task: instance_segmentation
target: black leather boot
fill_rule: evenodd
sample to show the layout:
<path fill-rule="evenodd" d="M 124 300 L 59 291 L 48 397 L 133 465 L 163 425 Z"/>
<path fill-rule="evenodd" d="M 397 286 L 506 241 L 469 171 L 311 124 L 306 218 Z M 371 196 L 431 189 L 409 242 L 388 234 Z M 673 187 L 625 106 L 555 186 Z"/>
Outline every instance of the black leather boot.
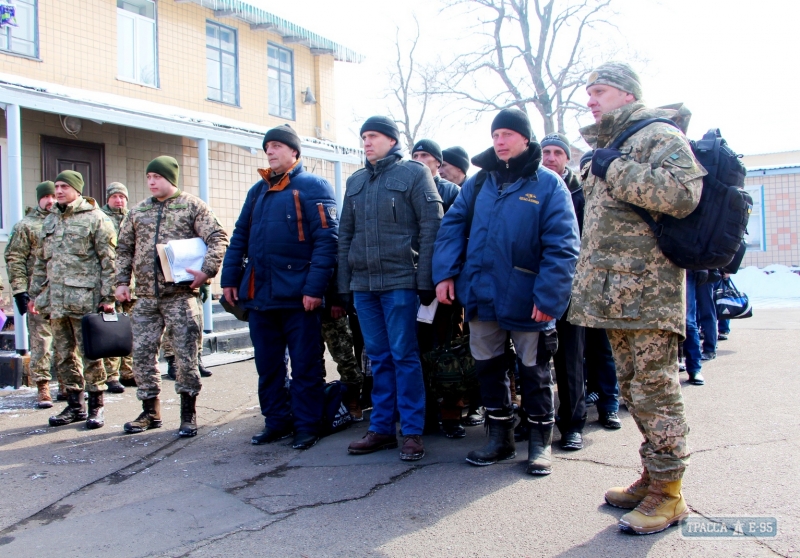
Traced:
<path fill-rule="evenodd" d="M 97 429 L 104 426 L 104 401 L 103 392 L 90 392 L 88 400 L 88 414 L 86 422 L 86 429 Z"/>
<path fill-rule="evenodd" d="M 69 390 L 67 393 L 67 406 L 58 415 L 49 417 L 49 425 L 55 427 L 70 424 L 76 422 L 87 420 L 87 414 L 84 403 L 84 394 L 83 390 Z"/>
<path fill-rule="evenodd" d="M 181 423 L 179 431 L 179 437 L 192 437 L 197 434 L 196 413 L 196 408 L 195 410 L 197 396 L 181 393 Z"/>
<path fill-rule="evenodd" d="M 176 380 L 175 355 L 167 356 L 166 359 L 168 366 L 167 374 L 170 379 L 174 381 Z"/>
<path fill-rule="evenodd" d="M 491 465 L 501 460 L 513 459 L 516 455 L 514 437 L 515 416 L 510 408 L 502 410 L 491 410 L 486 412 L 486 427 L 488 431 L 489 439 L 485 446 L 468 454 L 466 461 L 472 465 L 481 466 Z"/>
<path fill-rule="evenodd" d="M 163 425 L 160 415 L 160 401 L 158 397 L 153 398 L 142 400 L 142 406 L 143 412 L 133 421 L 124 424 L 124 431 L 127 433 L 140 433 L 146 430 L 154 428 L 159 428 Z"/>
<path fill-rule="evenodd" d="M 534 475 L 549 475 L 552 471 L 551 446 L 552 444 L 554 421 L 544 422 L 528 419 L 529 425 L 528 456 L 527 473 Z"/>
<path fill-rule="evenodd" d="M 208 377 L 212 376 L 212 372 L 204 367 L 203 362 L 202 364 L 201 356 L 202 355 L 198 354 L 198 367 L 199 373 L 201 377 Z"/>

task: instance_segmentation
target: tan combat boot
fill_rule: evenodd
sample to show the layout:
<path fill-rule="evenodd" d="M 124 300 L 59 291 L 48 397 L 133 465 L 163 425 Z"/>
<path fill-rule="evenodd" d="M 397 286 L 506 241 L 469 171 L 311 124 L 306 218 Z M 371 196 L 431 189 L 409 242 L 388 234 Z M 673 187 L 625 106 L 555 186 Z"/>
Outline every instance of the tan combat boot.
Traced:
<path fill-rule="evenodd" d="M 640 478 L 631 485 L 627 487 L 614 487 L 608 490 L 605 494 L 605 499 L 608 504 L 617 508 L 630 509 L 635 509 L 648 493 L 648 489 L 650 484 L 650 478 L 646 467 L 642 473 Z"/>
<path fill-rule="evenodd" d="M 45 380 L 37 381 L 37 407 L 41 409 L 52 408 L 53 404 L 52 398 L 50 394 L 49 381 Z"/>
<path fill-rule="evenodd" d="M 619 529 L 626 531 L 630 531 L 637 534 L 651 534 L 660 532 L 671 526 L 679 523 L 688 516 L 689 512 L 688 508 L 681 492 L 682 480 L 667 482 L 651 480 L 648 494 L 634 510 L 624 515 L 619 521 Z"/>

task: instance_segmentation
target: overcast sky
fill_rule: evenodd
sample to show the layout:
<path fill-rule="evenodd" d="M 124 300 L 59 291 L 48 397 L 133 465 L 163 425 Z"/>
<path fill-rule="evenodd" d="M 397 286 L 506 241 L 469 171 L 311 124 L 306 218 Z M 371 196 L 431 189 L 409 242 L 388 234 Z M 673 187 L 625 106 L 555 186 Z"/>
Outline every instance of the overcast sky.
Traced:
<path fill-rule="evenodd" d="M 639 68 L 646 104 L 656 106 L 683 101 L 693 113 L 688 136 L 698 138 L 708 129 L 718 126 L 736 152 L 751 154 L 800 149 L 797 133 L 800 122 L 795 101 L 800 80 L 796 60 L 800 1 L 792 0 L 616 0 L 618 32 L 610 32 L 602 38 L 610 45 L 633 50 L 648 62 Z M 363 64 L 336 63 L 338 142 L 347 145 L 358 145 L 356 117 L 387 113 L 387 100 L 383 97 L 387 66 L 393 62 L 395 28 L 399 27 L 402 34 L 413 34 L 413 14 L 420 20 L 423 43 L 419 46 L 420 60 L 446 56 L 472 38 L 467 28 L 476 17 L 459 18 L 452 10 L 441 13 L 439 0 L 294 0 L 287 2 L 252 0 L 266 9 L 365 55 Z M 443 146 L 462 145 L 473 155 L 490 145 L 490 116 L 473 125 L 470 115 L 445 121 L 431 136 Z M 578 122 L 569 123 L 568 137 L 578 139 Z M 540 122 L 533 119 L 534 130 L 539 138 L 544 133 Z M 591 123 L 584 118 L 580 125 Z"/>

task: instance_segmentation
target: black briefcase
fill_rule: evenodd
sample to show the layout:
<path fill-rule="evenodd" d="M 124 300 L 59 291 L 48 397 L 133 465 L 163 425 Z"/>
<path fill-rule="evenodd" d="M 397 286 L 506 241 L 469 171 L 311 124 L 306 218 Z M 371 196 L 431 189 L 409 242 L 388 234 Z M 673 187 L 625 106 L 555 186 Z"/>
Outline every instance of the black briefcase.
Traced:
<path fill-rule="evenodd" d="M 129 356 L 132 352 L 132 328 L 129 316 L 124 313 L 99 313 L 86 314 L 81 320 L 84 355 L 86 359 L 93 360 L 107 358 Z"/>

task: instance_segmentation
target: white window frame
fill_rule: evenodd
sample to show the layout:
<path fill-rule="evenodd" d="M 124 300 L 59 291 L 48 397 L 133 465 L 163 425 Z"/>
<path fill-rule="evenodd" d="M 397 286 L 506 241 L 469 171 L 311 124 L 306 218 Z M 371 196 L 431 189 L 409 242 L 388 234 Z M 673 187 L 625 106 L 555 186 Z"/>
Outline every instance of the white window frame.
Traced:
<path fill-rule="evenodd" d="M 0 203 L 2 203 L 2 226 L 0 226 L 0 242 L 7 242 L 13 225 L 9 223 L 8 209 L 9 207 L 9 180 L 8 169 L 9 165 L 8 156 L 8 140 L 5 138 L 0 138 Z"/>
<path fill-rule="evenodd" d="M 284 116 L 280 114 L 276 114 L 271 111 L 269 104 L 269 99 L 267 99 L 267 107 L 269 115 L 291 121 L 296 121 L 297 113 L 295 90 L 295 54 L 293 50 L 277 44 L 270 42 L 268 44 L 268 55 L 267 60 L 268 66 L 268 70 L 273 69 L 277 70 L 279 74 L 278 83 L 280 83 L 280 74 L 287 71 L 282 69 L 278 66 L 277 68 L 270 66 L 269 48 L 274 48 L 279 51 L 285 51 L 289 53 L 291 62 L 291 71 L 289 72 L 291 80 L 290 85 L 292 94 L 291 97 L 291 117 Z M 268 76 L 268 89 L 270 80 Z M 278 94 L 280 100 L 280 88 Z M 284 108 L 281 104 L 280 108 Z"/>
<path fill-rule="evenodd" d="M 745 235 L 745 240 L 748 252 L 767 252 L 766 241 L 766 217 L 764 207 L 764 185 L 759 184 L 755 185 L 748 185 L 743 188 L 753 197 L 753 208 L 748 223 L 748 234 Z M 754 231 L 757 230 L 760 236 L 760 243 L 753 243 L 747 238 L 751 236 L 750 231 Z"/>
<path fill-rule="evenodd" d="M 234 51 L 231 53 L 219 47 L 215 47 L 206 45 L 206 53 L 209 48 L 218 51 L 220 59 L 218 68 L 219 73 L 221 98 L 223 95 L 222 84 L 223 64 L 222 59 L 223 53 L 232 54 L 234 58 L 235 83 L 234 88 L 234 102 L 229 102 L 222 99 L 212 99 L 208 94 L 208 74 L 207 77 L 207 99 L 211 101 L 238 107 L 240 106 L 239 77 L 239 62 L 238 39 L 238 34 L 236 29 L 222 24 L 212 20 L 206 20 L 206 26 L 211 25 L 232 32 L 234 39 Z"/>
<path fill-rule="evenodd" d="M 34 48 L 33 54 L 16 51 L 9 48 L 0 48 L 0 52 L 17 56 L 28 58 L 38 59 L 39 55 L 38 11 L 39 0 L 28 0 L 23 3 L 32 7 L 33 18 L 32 19 L 32 33 L 33 37 L 32 41 Z M 6 33 L 8 43 L 10 47 L 14 40 L 12 36 L 15 27 L 11 26 L 4 29 L 0 29 L 0 33 Z M 10 2 L 15 5 L 19 7 L 19 2 Z M 17 21 L 19 25 L 19 16 L 17 16 Z M 7 0 L 3 3 L 9 3 Z"/>
<path fill-rule="evenodd" d="M 152 0 L 144 0 L 153 4 L 153 19 L 132 12 L 119 7 L 117 7 L 117 19 L 118 33 L 117 38 L 118 42 L 117 47 L 118 52 L 117 61 L 117 78 L 118 80 L 136 84 L 147 87 L 159 88 L 158 38 L 158 24 L 157 3 Z M 131 19 L 134 24 L 133 40 L 134 40 L 133 48 L 134 64 L 133 62 L 134 72 L 139 73 L 141 66 L 139 58 L 140 54 L 140 48 L 138 42 L 138 27 L 146 22 L 153 25 L 153 57 L 154 83 L 148 83 L 140 79 L 127 77 L 121 75 L 119 57 L 119 51 L 123 46 L 120 41 L 119 36 L 119 17 L 125 17 Z"/>

